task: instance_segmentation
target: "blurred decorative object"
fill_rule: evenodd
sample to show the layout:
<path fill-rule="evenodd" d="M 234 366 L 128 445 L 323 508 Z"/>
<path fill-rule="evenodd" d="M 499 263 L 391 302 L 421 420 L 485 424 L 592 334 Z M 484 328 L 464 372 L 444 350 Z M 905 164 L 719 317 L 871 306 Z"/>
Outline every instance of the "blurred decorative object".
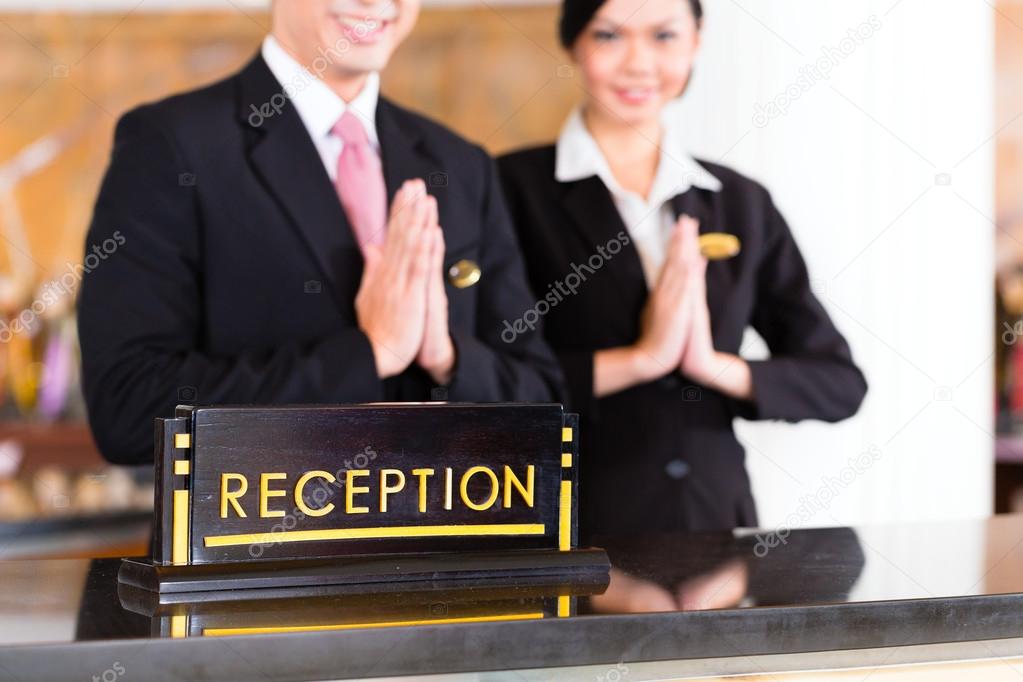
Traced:
<path fill-rule="evenodd" d="M 0 330 L 0 419 L 28 419 L 49 422 L 68 419 L 80 420 L 85 414 L 79 379 L 80 363 L 75 316 L 68 305 L 66 310 L 61 312 L 59 317 L 45 319 L 25 314 L 12 318 L 3 318 Z M 13 400 L 7 400 L 8 393 Z"/>
<path fill-rule="evenodd" d="M 39 380 L 39 364 L 36 360 L 31 331 L 27 330 L 11 334 L 7 344 L 7 356 L 9 387 L 18 411 L 22 415 L 30 417 L 35 407 L 36 397 L 36 392 Z"/>
<path fill-rule="evenodd" d="M 0 480 L 0 523 L 14 523 L 28 521 L 35 518 L 35 503 L 32 495 L 28 489 L 21 481 L 11 480 Z"/>
<path fill-rule="evenodd" d="M 0 537 L 4 555 L 23 551 L 21 539 L 31 544 L 40 536 L 57 538 L 62 533 L 86 529 L 107 529 L 103 533 L 86 537 L 100 542 L 109 529 L 132 524 L 148 525 L 153 507 L 153 471 L 151 467 L 126 468 L 110 466 L 100 458 L 85 424 L 73 422 L 40 423 L 33 421 L 0 421 Z"/>
<path fill-rule="evenodd" d="M 11 479 L 0 479 L 0 527 L 4 524 L 57 519 L 73 519 L 80 521 L 97 516 L 151 511 L 153 503 L 152 484 L 144 477 L 136 478 L 124 468 L 106 467 L 91 471 L 72 472 L 56 466 L 48 466 L 28 476 Z"/>
<path fill-rule="evenodd" d="M 78 373 L 77 352 L 78 348 L 76 328 L 74 318 L 68 317 L 61 320 L 51 321 L 48 326 L 49 336 L 47 340 L 43 362 L 43 374 L 38 403 L 38 414 L 49 421 L 60 417 L 68 403 L 73 384 Z"/>
<path fill-rule="evenodd" d="M 0 441 L 0 480 L 12 478 L 16 475 L 19 470 L 24 459 L 24 450 L 18 442 L 11 440 Z"/>

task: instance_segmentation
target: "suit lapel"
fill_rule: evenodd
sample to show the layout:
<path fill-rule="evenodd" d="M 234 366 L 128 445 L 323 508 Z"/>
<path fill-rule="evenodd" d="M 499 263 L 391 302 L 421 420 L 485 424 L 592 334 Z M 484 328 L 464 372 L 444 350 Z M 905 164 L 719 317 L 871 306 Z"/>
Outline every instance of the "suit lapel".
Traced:
<path fill-rule="evenodd" d="M 269 192 L 282 207 L 317 262 L 328 285 L 342 308 L 350 307 L 353 292 L 361 276 L 361 253 L 334 187 L 312 140 L 290 100 L 275 109 L 266 108 L 269 104 L 280 100 L 282 88 L 259 55 L 240 74 L 240 115 L 251 130 L 249 149 L 250 161 L 256 173 L 265 184 Z M 269 115 L 255 115 L 261 110 Z"/>
<path fill-rule="evenodd" d="M 420 130 L 403 127 L 399 122 L 396 107 L 384 98 L 379 98 L 376 115 L 377 132 L 380 140 L 382 161 L 389 206 L 400 186 L 407 180 L 417 178 L 428 180 L 428 176 L 434 170 L 420 152 Z"/>
<path fill-rule="evenodd" d="M 629 234 L 609 191 L 597 175 L 567 184 L 563 202 L 564 207 L 573 219 L 573 225 L 582 237 L 590 254 L 597 254 L 597 246 L 605 246 L 609 241 L 618 240 L 621 233 Z M 621 310 L 630 311 L 625 315 L 616 316 L 617 320 L 625 323 L 621 331 L 628 334 L 634 332 L 638 314 L 648 295 L 646 281 L 638 251 L 631 239 L 617 254 L 602 265 L 616 281 L 617 286 L 612 287 L 621 300 Z"/>
<path fill-rule="evenodd" d="M 381 155 L 389 206 L 403 183 L 411 179 L 422 179 L 427 185 L 427 191 L 437 199 L 440 213 L 440 223 L 444 234 L 446 249 L 445 265 L 450 265 L 462 247 L 477 240 L 480 233 L 478 224 L 466 224 L 462 221 L 448 219 L 454 212 L 448 197 L 449 181 L 458 169 L 444 168 L 438 160 L 442 155 L 430 153 L 431 141 L 425 137 L 416 117 L 410 115 L 382 96 L 377 104 L 376 123 L 381 146 Z"/>

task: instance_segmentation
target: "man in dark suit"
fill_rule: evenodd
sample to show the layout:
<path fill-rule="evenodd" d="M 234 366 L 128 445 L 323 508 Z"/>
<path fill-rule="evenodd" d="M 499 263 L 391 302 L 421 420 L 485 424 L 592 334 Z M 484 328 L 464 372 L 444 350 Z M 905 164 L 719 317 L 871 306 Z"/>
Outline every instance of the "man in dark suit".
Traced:
<path fill-rule="evenodd" d="M 326 403 L 379 401 L 545 401 L 558 396 L 561 374 L 538 329 L 502 341 L 503 324 L 534 304 L 492 161 L 485 152 L 444 128 L 378 96 L 378 74 L 418 18 L 418 0 L 280 0 L 272 4 L 272 32 L 255 58 L 235 75 L 213 85 L 130 111 L 118 123 L 111 161 L 98 198 L 85 248 L 117 235 L 121 246 L 85 277 L 78 305 L 84 388 L 92 430 L 102 453 L 117 464 L 151 462 L 153 418 L 172 415 L 176 403 Z"/>

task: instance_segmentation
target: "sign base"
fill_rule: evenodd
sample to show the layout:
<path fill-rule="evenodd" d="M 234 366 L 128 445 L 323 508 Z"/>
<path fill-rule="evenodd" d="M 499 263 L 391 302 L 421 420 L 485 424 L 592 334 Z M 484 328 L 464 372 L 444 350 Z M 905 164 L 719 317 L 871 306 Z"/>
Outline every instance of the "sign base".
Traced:
<path fill-rule="evenodd" d="M 568 583 L 608 582 L 610 563 L 605 550 L 592 548 L 565 551 L 551 550 L 509 550 L 478 552 L 450 552 L 427 554 L 383 555 L 186 565 L 160 565 L 147 558 L 124 558 L 118 573 L 119 583 L 162 595 L 188 594 L 188 601 L 223 600 L 223 591 L 300 589 L 311 592 L 340 585 L 361 586 L 367 591 L 378 592 L 400 591 L 408 582 L 432 582 L 463 581 L 511 585 L 555 578 Z"/>

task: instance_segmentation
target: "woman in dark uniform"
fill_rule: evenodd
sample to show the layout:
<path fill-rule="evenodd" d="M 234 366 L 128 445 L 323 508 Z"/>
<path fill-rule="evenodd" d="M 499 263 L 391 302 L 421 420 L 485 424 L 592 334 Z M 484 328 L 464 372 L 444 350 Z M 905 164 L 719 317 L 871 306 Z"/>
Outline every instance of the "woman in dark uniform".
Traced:
<path fill-rule="evenodd" d="M 700 0 L 587 0 L 565 0 L 560 28 L 561 40 L 574 59 L 587 95 L 566 123 L 556 144 L 515 152 L 499 160 L 506 196 L 517 226 L 532 285 L 543 298 L 516 323 L 521 328 L 543 315 L 547 340 L 558 353 L 570 388 L 570 408 L 581 413 L 580 529 L 584 537 L 642 530 L 710 530 L 758 524 L 741 446 L 733 433 L 733 418 L 838 421 L 856 413 L 867 387 L 847 344 L 811 291 L 807 269 L 790 231 L 765 188 L 726 167 L 695 160 L 684 150 L 678 119 L 667 105 L 684 91 L 700 41 Z M 739 254 L 708 263 L 697 242 L 706 233 L 729 233 L 742 243 Z M 771 359 L 749 362 L 738 356 L 743 333 L 751 325 L 768 343 Z"/>

